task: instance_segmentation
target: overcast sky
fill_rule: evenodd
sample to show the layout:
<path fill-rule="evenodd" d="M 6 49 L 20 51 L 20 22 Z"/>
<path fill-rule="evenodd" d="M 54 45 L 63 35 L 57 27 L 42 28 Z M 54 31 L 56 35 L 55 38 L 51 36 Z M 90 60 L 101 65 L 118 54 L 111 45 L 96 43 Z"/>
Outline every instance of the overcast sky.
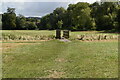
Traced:
<path fill-rule="evenodd" d="M 16 14 L 21 14 L 25 16 L 43 16 L 49 13 L 53 12 L 54 9 L 58 7 L 62 7 L 67 8 L 68 6 L 68 4 L 73 3 L 81 2 L 85 2 L 92 3 L 96 1 L 100 1 L 98 0 L 2 0 L 0 3 L 0 13 L 6 12 L 8 6 L 9 7 L 16 8 Z"/>

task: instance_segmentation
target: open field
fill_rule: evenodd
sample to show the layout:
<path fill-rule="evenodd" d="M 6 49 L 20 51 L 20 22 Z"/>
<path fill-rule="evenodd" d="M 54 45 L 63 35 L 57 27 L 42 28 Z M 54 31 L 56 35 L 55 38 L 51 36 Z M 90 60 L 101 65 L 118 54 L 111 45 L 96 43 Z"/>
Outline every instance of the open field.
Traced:
<path fill-rule="evenodd" d="M 10 41 L 9 40 L 2 43 L 3 65 L 3 78 L 39 78 L 43 77 L 47 78 L 51 77 L 58 78 L 103 78 L 117 78 L 118 76 L 118 42 L 117 40 L 105 41 L 82 42 L 78 40 L 73 40 L 70 42 L 62 42 L 58 40 L 40 41 L 20 41 L 22 42 Z M 7 34 L 11 33 L 17 35 L 28 35 L 30 36 L 38 34 L 41 35 L 54 35 L 55 33 L 55 31 L 3 31 L 3 33 Z M 71 36 L 76 36 L 79 34 L 87 34 L 85 33 L 92 34 L 103 34 L 105 33 L 91 32 L 71 32 Z M 114 35 L 116 34 L 112 34 L 110 35 Z"/>

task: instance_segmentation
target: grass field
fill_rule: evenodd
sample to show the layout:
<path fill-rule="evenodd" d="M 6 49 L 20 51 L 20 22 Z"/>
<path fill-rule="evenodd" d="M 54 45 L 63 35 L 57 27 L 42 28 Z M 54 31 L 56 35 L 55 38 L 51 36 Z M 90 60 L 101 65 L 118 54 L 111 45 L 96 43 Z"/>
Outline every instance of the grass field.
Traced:
<path fill-rule="evenodd" d="M 105 78 L 117 78 L 118 76 L 118 41 L 112 40 L 114 41 L 100 41 L 86 42 L 82 42 L 78 40 L 73 40 L 70 42 L 62 42 L 58 40 L 51 40 L 47 41 L 21 41 L 23 42 L 8 41 L 1 43 L 3 44 L 2 48 L 3 60 L 3 78 L 47 78 L 51 77 L 58 78 Z M 7 34 L 12 33 L 18 35 L 34 35 L 39 34 L 44 35 L 55 34 L 54 31 L 3 31 L 3 33 Z M 72 32 L 71 35 L 74 36 L 75 36 L 79 34 L 94 34 L 102 34 L 104 33 L 92 32 Z"/>

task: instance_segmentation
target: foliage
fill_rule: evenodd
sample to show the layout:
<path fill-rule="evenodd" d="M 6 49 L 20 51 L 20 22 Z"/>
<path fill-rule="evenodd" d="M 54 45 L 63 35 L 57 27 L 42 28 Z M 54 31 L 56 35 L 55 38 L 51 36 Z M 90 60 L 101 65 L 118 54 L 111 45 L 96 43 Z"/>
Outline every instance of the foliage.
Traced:
<path fill-rule="evenodd" d="M 108 30 L 114 31 L 118 31 L 118 30 L 120 23 L 119 16 L 120 10 L 120 5 L 117 4 L 113 2 L 107 2 L 100 4 L 96 2 L 92 4 L 81 2 L 79 2 L 75 4 L 69 4 L 67 9 L 62 8 L 64 7 L 59 7 L 55 9 L 52 13 L 46 15 L 40 18 L 32 17 L 34 18 L 27 18 L 21 15 L 20 15 L 16 17 L 15 10 L 14 8 L 9 8 L 7 9 L 7 13 L 5 13 L 2 15 L 3 29 L 31 29 L 29 30 L 33 29 L 48 30 L 62 29 L 77 30 L 103 30 L 110 31 Z"/>
<path fill-rule="evenodd" d="M 110 30 L 114 29 L 118 30 L 116 29 L 117 25 L 117 19 L 116 21 L 117 18 L 118 10 L 120 7 L 119 5 L 111 2 L 106 2 L 100 5 L 96 3 L 92 4 L 92 14 L 91 14 L 94 19 L 95 17 L 96 26 L 97 30 Z"/>
<path fill-rule="evenodd" d="M 77 30 L 89 30 L 90 28 L 88 27 L 91 27 L 91 22 L 90 11 L 89 4 L 87 3 L 80 3 L 82 2 L 75 4 L 77 5 L 72 4 L 74 5 L 69 5 L 69 7 L 71 8 L 67 9 L 71 11 L 72 19 L 72 25 L 75 26 L 76 31 Z"/>
<path fill-rule="evenodd" d="M 64 15 L 66 11 L 63 7 L 59 7 L 61 8 L 57 8 L 53 11 L 54 12 L 42 17 L 41 20 L 40 24 L 39 29 L 57 29 L 61 27 L 60 24 L 58 27 L 58 23 L 62 23 L 60 22 L 61 20 L 63 25 L 63 23 Z"/>
<path fill-rule="evenodd" d="M 117 15 L 118 19 L 119 27 L 118 26 L 119 33 L 120 31 L 120 9 L 119 9 L 118 13 L 118 17 Z"/>
<path fill-rule="evenodd" d="M 15 8 L 12 8 L 8 7 L 7 9 L 7 13 L 11 13 L 9 14 L 15 13 Z"/>
<path fill-rule="evenodd" d="M 111 2 L 106 2 L 100 5 L 96 2 L 92 4 L 80 2 L 76 4 L 69 4 L 68 8 L 66 9 L 68 10 L 66 10 L 62 8 L 57 8 L 52 12 L 54 13 L 51 13 L 46 16 L 42 17 L 42 23 L 43 21 L 45 25 L 41 25 L 41 27 L 44 26 L 44 29 L 49 29 L 49 28 L 46 27 L 49 26 L 51 27 L 51 29 L 57 29 L 58 27 L 58 25 L 55 25 L 59 23 L 57 22 L 63 20 L 62 29 L 79 30 L 112 30 L 117 31 L 118 23 L 117 19 L 118 11 L 118 10 L 120 7 L 119 5 Z"/>
<path fill-rule="evenodd" d="M 63 24 L 63 23 L 62 19 L 61 21 L 58 21 L 57 25 L 59 29 L 61 29 Z"/>
<path fill-rule="evenodd" d="M 26 29 L 29 30 L 33 30 L 37 29 L 37 27 L 35 23 L 33 22 L 26 22 L 25 26 L 26 24 Z"/>
<path fill-rule="evenodd" d="M 8 6 L 7 13 L 2 14 L 2 29 L 11 30 L 17 29 L 18 30 L 22 30 L 31 29 L 29 30 L 37 29 L 37 24 L 36 26 L 37 19 L 32 18 L 32 19 L 25 18 L 24 16 L 20 14 L 17 16 L 16 16 L 15 12 L 15 8 L 9 8 Z"/>
<path fill-rule="evenodd" d="M 7 11 L 7 13 L 2 14 L 2 29 L 7 29 L 11 30 L 12 29 L 16 29 L 16 15 L 14 9 L 15 8 L 8 8 Z"/>
<path fill-rule="evenodd" d="M 22 15 L 20 15 L 16 17 L 16 25 L 18 28 L 19 29 L 25 29 L 26 25 L 26 18 Z"/>

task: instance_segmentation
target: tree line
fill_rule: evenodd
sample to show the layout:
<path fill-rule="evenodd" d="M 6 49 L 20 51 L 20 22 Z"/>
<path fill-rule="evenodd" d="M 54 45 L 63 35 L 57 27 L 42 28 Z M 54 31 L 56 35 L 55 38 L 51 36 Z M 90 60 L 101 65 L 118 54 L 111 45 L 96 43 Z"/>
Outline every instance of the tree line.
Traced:
<path fill-rule="evenodd" d="M 67 9 L 62 8 L 64 7 L 59 7 L 55 9 L 52 13 L 46 15 L 41 18 L 27 18 L 22 15 L 16 16 L 14 8 L 8 8 L 6 13 L 2 14 L 2 29 L 13 30 L 33 30 L 35 29 L 44 30 L 48 29 L 46 30 L 64 29 L 75 30 L 109 30 L 116 31 L 120 30 L 120 5 L 116 3 L 110 2 L 106 2 L 102 4 L 100 4 L 96 2 L 92 4 L 81 2 L 76 3 L 78 4 L 69 4 Z"/>

